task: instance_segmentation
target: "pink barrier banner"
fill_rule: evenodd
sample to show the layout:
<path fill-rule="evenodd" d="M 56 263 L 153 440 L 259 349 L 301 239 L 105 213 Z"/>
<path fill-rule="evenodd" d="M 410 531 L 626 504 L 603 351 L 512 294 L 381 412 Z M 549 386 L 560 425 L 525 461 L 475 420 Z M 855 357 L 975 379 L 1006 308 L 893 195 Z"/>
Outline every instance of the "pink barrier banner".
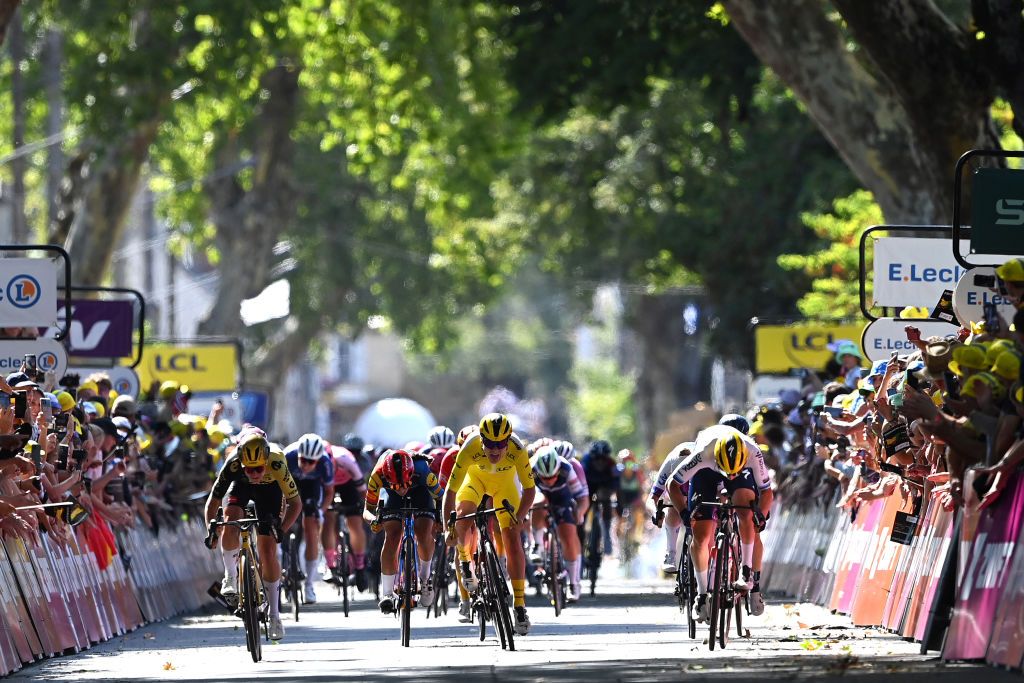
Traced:
<path fill-rule="evenodd" d="M 848 615 L 852 609 L 862 569 L 872 548 L 875 530 L 884 508 L 884 501 L 877 500 L 861 505 L 856 518 L 852 524 L 849 532 L 850 538 L 840 565 L 830 605 L 831 609 Z"/>
<path fill-rule="evenodd" d="M 964 484 L 965 504 L 964 534 L 961 543 L 963 559 L 958 576 L 956 600 L 952 620 L 943 649 L 942 658 L 948 660 L 976 660 L 985 658 L 1017 541 L 1020 535 L 1020 525 L 1024 515 L 1024 486 L 1018 473 L 1013 473 L 999 499 L 985 510 L 978 511 L 978 501 L 973 489 L 974 471 L 968 471 Z M 974 515 L 978 520 L 973 535 L 969 535 L 968 517 Z"/>
<path fill-rule="evenodd" d="M 909 617 L 903 632 L 903 636 L 911 636 L 918 641 L 923 640 L 927 625 L 928 617 L 933 605 L 941 572 L 953 542 L 954 522 L 953 513 L 945 511 L 938 504 L 933 504 L 934 518 L 931 536 L 928 540 L 928 546 L 921 568 L 921 576 L 914 588 L 908 612 Z"/>

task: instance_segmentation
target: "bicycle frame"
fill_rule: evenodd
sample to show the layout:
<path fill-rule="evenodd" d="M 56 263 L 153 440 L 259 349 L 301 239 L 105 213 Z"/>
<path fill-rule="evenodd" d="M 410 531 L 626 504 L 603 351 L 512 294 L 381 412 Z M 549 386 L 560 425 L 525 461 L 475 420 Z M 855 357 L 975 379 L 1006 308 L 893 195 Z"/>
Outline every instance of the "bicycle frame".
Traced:
<path fill-rule="evenodd" d="M 564 556 L 551 503 L 547 501 L 533 506 L 530 510 L 545 509 L 545 522 L 543 556 L 541 568 L 543 575 L 542 581 L 547 585 L 550 600 L 554 608 L 556 617 L 560 616 L 560 612 L 564 608 L 566 589 L 566 576 L 564 566 Z M 553 566 L 557 562 L 558 566 Z"/>
<path fill-rule="evenodd" d="M 255 517 L 224 521 L 222 509 L 208 527 L 208 538 L 213 536 L 220 527 L 231 526 L 239 529 L 240 542 L 239 563 L 239 584 L 238 603 L 235 614 L 241 617 L 245 626 L 247 646 L 254 662 L 259 662 L 262 658 L 260 626 L 262 625 L 264 633 L 269 640 L 269 632 L 267 626 L 267 601 L 257 549 L 253 539 L 255 526 L 260 520 Z"/>
<path fill-rule="evenodd" d="M 718 513 L 715 537 L 715 558 L 714 567 L 709 563 L 708 575 L 709 587 L 714 587 L 709 594 L 710 603 L 710 626 L 709 649 L 714 650 L 716 638 L 723 649 L 727 644 L 731 617 L 734 609 L 736 616 L 738 633 L 742 634 L 742 613 L 741 602 L 746 596 L 746 591 L 735 589 L 732 583 L 738 578 L 740 550 L 739 527 L 736 511 L 743 509 L 755 510 L 754 504 L 740 506 L 721 502 L 699 502 L 699 504 L 717 508 L 726 514 Z"/>

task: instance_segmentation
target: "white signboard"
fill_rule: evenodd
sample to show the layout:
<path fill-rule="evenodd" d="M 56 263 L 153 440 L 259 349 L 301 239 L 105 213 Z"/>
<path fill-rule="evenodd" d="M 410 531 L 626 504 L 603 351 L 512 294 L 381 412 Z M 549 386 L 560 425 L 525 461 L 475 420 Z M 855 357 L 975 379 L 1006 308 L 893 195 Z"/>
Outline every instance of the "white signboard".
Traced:
<path fill-rule="evenodd" d="M 195 392 L 188 402 L 188 413 L 193 415 L 208 416 L 215 402 L 219 399 L 223 403 L 224 409 L 220 420 L 227 420 L 237 428 L 243 424 L 244 412 L 242 402 L 236 392 Z"/>
<path fill-rule="evenodd" d="M 951 239 L 928 238 L 887 237 L 874 240 L 874 268 L 873 301 L 875 305 L 899 307 L 908 306 L 920 306 L 932 309 L 938 302 L 944 290 L 953 290 L 956 284 L 968 269 L 958 264 L 953 256 Z M 967 253 L 969 241 L 961 239 L 961 253 Z M 992 256 L 993 262 L 1010 260 L 1010 256 Z"/>
<path fill-rule="evenodd" d="M 966 272 L 954 288 L 953 307 L 955 314 L 962 325 L 968 326 L 970 322 L 980 322 L 984 320 L 984 305 L 989 302 L 994 304 L 1007 329 L 1012 321 L 1016 310 L 1011 301 L 996 292 L 986 284 L 975 284 L 976 279 L 983 282 L 995 280 L 995 268 L 989 267 L 975 267 Z"/>
<path fill-rule="evenodd" d="M 777 399 L 782 391 L 791 389 L 799 391 L 802 387 L 801 379 L 795 376 L 775 375 L 762 375 L 757 377 L 751 382 L 748 395 L 748 399 L 751 403 L 760 404 Z"/>
<path fill-rule="evenodd" d="M 40 371 L 47 372 L 54 372 L 57 381 L 66 374 L 68 363 L 68 358 L 65 348 L 58 342 L 51 339 L 12 339 L 10 340 L 0 340 L 0 372 L 5 376 L 19 370 L 26 354 L 35 354 L 37 358 L 37 366 Z"/>
<path fill-rule="evenodd" d="M 104 367 L 75 367 L 69 368 L 69 372 L 80 375 L 81 382 L 85 380 L 88 376 L 95 373 L 104 373 L 110 378 L 113 390 L 119 395 L 126 395 L 137 399 L 140 392 L 140 381 L 138 375 L 133 369 L 124 366 Z"/>
<path fill-rule="evenodd" d="M 57 321 L 57 264 L 48 259 L 24 258 L 0 258 L 0 327 L 48 327 Z"/>
<path fill-rule="evenodd" d="M 902 355 L 909 355 L 918 349 L 907 339 L 905 328 L 911 326 L 919 328 L 922 340 L 932 336 L 946 336 L 958 332 L 958 326 L 940 321 L 888 318 L 880 318 L 866 325 L 862 337 L 862 348 L 865 355 L 871 361 L 888 360 L 894 351 Z"/>

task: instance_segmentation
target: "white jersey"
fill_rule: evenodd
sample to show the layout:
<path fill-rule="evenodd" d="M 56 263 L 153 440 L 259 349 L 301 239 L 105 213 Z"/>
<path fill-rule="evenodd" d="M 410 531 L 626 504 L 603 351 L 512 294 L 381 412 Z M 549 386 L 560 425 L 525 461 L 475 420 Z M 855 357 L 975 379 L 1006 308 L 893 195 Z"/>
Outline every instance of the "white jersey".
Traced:
<path fill-rule="evenodd" d="M 747 463 L 745 468 L 751 471 L 755 484 L 760 491 L 770 489 L 770 475 L 760 448 L 753 439 L 732 427 L 725 425 L 714 425 L 703 430 L 699 433 L 694 444 L 694 451 L 680 463 L 671 478 L 679 485 L 689 482 L 699 470 L 711 468 L 719 472 L 714 455 L 715 446 L 719 439 L 738 434 L 747 448 Z"/>
<path fill-rule="evenodd" d="M 652 487 L 650 494 L 650 499 L 658 499 L 664 492 L 668 484 L 669 479 L 684 459 L 694 451 L 695 442 L 689 441 L 680 444 L 673 448 L 666 457 L 661 466 Z"/>

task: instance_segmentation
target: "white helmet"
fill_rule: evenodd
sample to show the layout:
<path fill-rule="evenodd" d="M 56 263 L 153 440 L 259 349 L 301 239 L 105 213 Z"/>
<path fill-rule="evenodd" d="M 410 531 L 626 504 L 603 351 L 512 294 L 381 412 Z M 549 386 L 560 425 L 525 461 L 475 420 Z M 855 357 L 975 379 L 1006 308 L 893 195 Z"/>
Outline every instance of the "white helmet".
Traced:
<path fill-rule="evenodd" d="M 533 469 L 537 475 L 542 478 L 547 478 L 555 476 L 558 472 L 561 466 L 561 459 L 555 450 L 553 446 L 544 446 L 538 450 L 536 454 L 531 458 L 531 464 Z"/>
<path fill-rule="evenodd" d="M 324 453 L 325 448 L 323 439 L 315 434 L 309 433 L 304 435 L 298 440 L 296 445 L 299 458 L 307 460 L 319 460 Z"/>
<path fill-rule="evenodd" d="M 565 440 L 552 442 L 551 446 L 557 455 L 568 460 L 572 459 L 574 457 L 575 449 L 572 443 Z"/>
<path fill-rule="evenodd" d="M 434 427 L 430 432 L 428 438 L 429 443 L 434 447 L 445 448 L 449 448 L 455 445 L 456 439 L 454 432 L 448 427 L 442 425 Z"/>

